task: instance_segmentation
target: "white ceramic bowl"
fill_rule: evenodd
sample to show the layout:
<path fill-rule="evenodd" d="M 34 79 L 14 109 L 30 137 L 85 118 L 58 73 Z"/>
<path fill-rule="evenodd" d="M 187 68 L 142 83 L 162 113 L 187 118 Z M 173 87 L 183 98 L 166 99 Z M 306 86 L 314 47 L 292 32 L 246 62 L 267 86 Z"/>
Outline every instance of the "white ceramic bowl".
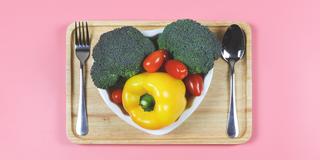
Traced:
<path fill-rule="evenodd" d="M 119 107 L 110 100 L 108 92 L 104 89 L 98 89 L 101 96 L 108 107 L 121 119 L 130 125 L 144 132 L 154 135 L 163 135 L 168 133 L 172 131 L 176 128 L 180 126 L 200 105 L 206 94 L 211 83 L 213 76 L 213 69 L 211 69 L 207 74 L 204 79 L 204 86 L 203 91 L 201 95 L 194 98 L 191 104 L 181 115 L 177 121 L 166 127 L 159 129 L 155 130 L 151 130 L 143 128 L 136 124 L 130 117 L 130 116 L 124 114 Z M 142 31 L 143 35 L 147 37 L 152 37 L 160 33 L 162 33 L 163 29 L 155 29 L 157 30 L 152 30 Z"/>

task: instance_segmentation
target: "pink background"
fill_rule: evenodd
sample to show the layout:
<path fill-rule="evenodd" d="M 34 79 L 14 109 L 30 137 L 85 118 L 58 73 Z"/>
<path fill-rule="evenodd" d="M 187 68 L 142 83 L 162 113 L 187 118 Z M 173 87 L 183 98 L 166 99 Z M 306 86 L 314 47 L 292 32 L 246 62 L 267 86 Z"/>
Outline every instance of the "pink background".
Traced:
<path fill-rule="evenodd" d="M 10 0 L 0 3 L 0 48 L 1 54 L 0 71 L 1 75 L 0 82 L 0 159 L 92 159 L 138 159 L 142 160 L 179 159 L 234 159 L 320 159 L 320 126 L 319 122 L 320 102 L 319 94 L 320 70 L 319 38 L 320 34 L 320 3 L 316 0 L 287 0 L 283 1 L 275 0 L 263 1 L 250 0 L 238 1 L 222 0 L 218 1 L 200 0 L 193 1 L 185 0 L 181 1 L 165 0 L 160 1 L 138 0 L 125 2 L 118 0 L 109 1 L 105 0 L 74 0 L 70 1 L 62 0 L 43 1 L 39 0 L 20 1 L 16 0 Z M 154 146 L 144 145 L 76 145 L 69 142 L 65 133 L 65 34 L 67 25 L 76 20 L 88 19 L 93 20 L 152 20 L 173 19 L 188 18 L 207 20 L 242 20 L 251 24 L 253 29 L 253 106 L 254 127 L 253 136 L 248 143 L 241 145 L 158 145 Z"/>

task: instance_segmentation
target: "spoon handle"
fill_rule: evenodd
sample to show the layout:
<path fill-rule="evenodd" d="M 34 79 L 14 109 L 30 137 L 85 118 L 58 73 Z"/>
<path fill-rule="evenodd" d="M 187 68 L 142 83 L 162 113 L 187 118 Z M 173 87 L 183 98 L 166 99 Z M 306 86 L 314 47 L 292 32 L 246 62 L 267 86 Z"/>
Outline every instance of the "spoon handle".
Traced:
<path fill-rule="evenodd" d="M 227 133 L 230 138 L 235 138 L 239 136 L 239 128 L 237 114 L 236 102 L 235 93 L 235 79 L 234 68 L 235 62 L 231 62 L 229 63 L 230 65 L 230 102 L 228 115 L 227 124 Z"/>

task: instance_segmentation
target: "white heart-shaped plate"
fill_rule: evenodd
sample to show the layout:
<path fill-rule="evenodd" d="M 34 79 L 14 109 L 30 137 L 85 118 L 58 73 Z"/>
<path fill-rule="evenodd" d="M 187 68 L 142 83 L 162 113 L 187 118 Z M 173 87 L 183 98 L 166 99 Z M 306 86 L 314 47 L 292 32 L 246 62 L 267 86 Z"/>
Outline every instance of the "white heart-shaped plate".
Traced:
<path fill-rule="evenodd" d="M 208 90 L 212 80 L 213 76 L 213 69 L 211 69 L 207 74 L 204 79 L 204 87 L 201 95 L 194 98 L 191 104 L 181 115 L 177 121 L 166 127 L 159 129 L 155 130 L 151 130 L 143 128 L 136 124 L 130 117 L 130 116 L 124 114 L 119 107 L 110 100 L 108 92 L 104 89 L 98 89 L 101 96 L 108 107 L 121 119 L 130 125 L 144 132 L 154 135 L 163 135 L 168 133 L 172 131 L 176 128 L 180 126 L 200 105 L 200 104 L 204 98 Z M 152 37 L 163 32 L 163 29 L 157 29 L 153 30 L 141 31 L 144 36 L 148 37 Z"/>

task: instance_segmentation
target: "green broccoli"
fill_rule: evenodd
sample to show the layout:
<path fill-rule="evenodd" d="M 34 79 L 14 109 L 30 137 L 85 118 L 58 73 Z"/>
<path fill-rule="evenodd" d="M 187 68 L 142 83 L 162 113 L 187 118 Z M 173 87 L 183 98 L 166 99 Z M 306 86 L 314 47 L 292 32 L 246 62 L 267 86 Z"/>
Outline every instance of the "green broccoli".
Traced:
<path fill-rule="evenodd" d="M 210 31 L 207 27 L 203 26 L 197 22 L 189 19 L 185 19 L 183 20 L 179 20 L 170 24 L 166 26 L 163 32 L 160 36 L 158 40 L 159 48 L 168 50 L 172 54 L 174 59 L 177 59 L 183 62 L 188 68 L 190 73 L 201 73 L 206 74 L 213 66 L 214 60 L 218 59 L 220 55 L 221 48 L 221 44 L 214 33 Z"/>
<path fill-rule="evenodd" d="M 153 44 L 148 38 L 144 37 L 142 33 L 135 28 L 130 26 L 127 26 L 102 34 L 97 44 L 93 50 L 93 57 L 94 61 L 93 65 L 91 69 L 91 76 L 94 83 L 96 87 L 106 89 L 110 87 L 114 86 L 123 81 L 142 71 L 141 63 L 143 62 L 144 57 L 156 49 Z"/>

